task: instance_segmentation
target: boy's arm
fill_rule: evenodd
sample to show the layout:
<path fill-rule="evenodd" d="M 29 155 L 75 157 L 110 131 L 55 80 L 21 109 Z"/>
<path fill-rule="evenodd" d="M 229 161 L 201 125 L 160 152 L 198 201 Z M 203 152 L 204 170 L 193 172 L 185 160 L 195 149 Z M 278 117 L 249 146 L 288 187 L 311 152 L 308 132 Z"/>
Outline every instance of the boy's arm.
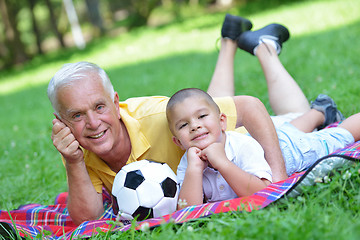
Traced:
<path fill-rule="evenodd" d="M 186 169 L 185 174 L 184 180 L 181 187 L 179 195 L 179 200 L 178 209 L 181 209 L 187 206 L 194 205 L 198 205 L 203 203 L 203 183 L 202 185 L 203 177 L 203 171 L 207 165 L 207 163 L 199 158 L 198 154 L 200 153 L 200 150 L 195 148 L 190 148 L 187 153 L 187 157 L 188 165 Z"/>
<path fill-rule="evenodd" d="M 224 145 L 220 143 L 213 143 L 205 149 L 204 148 L 203 153 L 210 164 L 216 169 L 217 169 L 226 181 L 237 195 L 239 197 L 248 196 L 264 188 L 272 182 L 266 179 L 261 179 L 254 175 L 246 172 L 229 160 L 225 154 Z"/>
<path fill-rule="evenodd" d="M 218 170 L 226 181 L 237 195 L 238 197 L 249 196 L 263 189 L 271 183 L 268 179 L 261 179 L 256 176 L 246 172 L 227 159 L 222 165 L 218 169 Z"/>

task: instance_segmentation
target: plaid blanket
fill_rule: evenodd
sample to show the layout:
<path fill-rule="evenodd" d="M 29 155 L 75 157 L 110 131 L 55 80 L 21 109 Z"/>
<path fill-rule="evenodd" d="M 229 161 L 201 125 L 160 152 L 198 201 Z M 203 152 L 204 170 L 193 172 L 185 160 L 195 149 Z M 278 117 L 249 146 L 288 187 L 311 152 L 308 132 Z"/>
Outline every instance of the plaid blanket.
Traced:
<path fill-rule="evenodd" d="M 30 204 L 22 206 L 15 210 L 9 211 L 0 211 L 0 236 L 10 233 L 16 233 L 23 237 L 53 239 L 68 239 L 80 237 L 89 237 L 97 234 L 98 229 L 104 232 L 111 231 L 127 231 L 131 226 L 131 222 L 124 222 L 124 226 L 115 226 L 108 220 L 114 220 L 115 216 L 112 211 L 111 202 L 111 197 L 104 191 L 103 198 L 106 211 L 98 220 L 84 222 L 77 227 L 72 221 L 66 207 L 65 201 L 67 192 L 60 194 L 53 205 L 46 206 L 38 204 Z M 261 209 L 276 201 L 288 193 L 295 194 L 298 190 L 299 183 L 308 183 L 312 172 L 315 171 L 319 172 L 314 166 L 308 170 L 300 173 L 295 174 L 283 181 L 271 184 L 264 189 L 250 196 L 224 201 L 193 206 L 188 207 L 160 218 L 154 218 L 145 220 L 137 223 L 137 230 L 145 223 L 150 227 L 155 227 L 168 222 L 183 223 L 188 221 L 218 213 L 232 211 L 251 211 Z M 318 165 L 325 160 L 340 159 L 346 161 L 360 159 L 360 140 L 350 146 L 335 152 L 321 159 L 314 165 Z"/>

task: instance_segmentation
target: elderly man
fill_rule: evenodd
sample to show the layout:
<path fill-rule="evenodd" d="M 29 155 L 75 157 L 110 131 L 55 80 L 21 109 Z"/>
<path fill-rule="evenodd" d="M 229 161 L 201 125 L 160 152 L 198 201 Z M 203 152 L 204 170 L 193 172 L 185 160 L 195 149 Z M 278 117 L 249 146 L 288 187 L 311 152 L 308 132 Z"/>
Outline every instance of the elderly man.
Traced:
<path fill-rule="evenodd" d="M 66 168 L 69 189 L 68 210 L 74 222 L 79 225 L 82 221 L 97 219 L 104 211 L 102 199 L 102 188 L 111 191 L 113 181 L 117 172 L 126 164 L 143 159 L 150 159 L 160 162 L 166 162 L 175 172 L 181 156 L 184 152 L 172 142 L 172 135 L 168 129 L 165 111 L 168 97 L 152 97 L 132 98 L 119 103 L 119 95 L 114 89 L 105 71 L 96 65 L 88 62 L 80 62 L 65 65 L 54 76 L 51 80 L 48 87 L 48 96 L 54 109 L 56 117 L 53 121 L 52 139 L 54 145 L 61 154 Z M 278 58 L 282 44 L 289 36 L 287 29 L 281 25 L 269 26 L 254 32 L 249 31 L 252 25 L 248 20 L 238 17 L 227 15 L 222 28 L 222 45 L 213 77 L 208 90 L 209 94 L 213 96 L 221 109 L 228 117 L 227 124 L 229 130 L 244 126 L 249 133 L 260 143 L 264 150 L 266 159 L 272 169 L 274 181 L 279 181 L 287 177 L 279 144 L 273 123 L 264 106 L 257 98 L 246 96 L 234 96 L 233 67 L 234 56 L 238 46 L 246 51 L 257 56 L 263 68 L 268 85 L 270 101 L 275 114 L 283 114 L 293 112 L 303 113 L 309 109 L 309 105 L 304 95 L 296 83 L 283 67 Z M 263 36 L 271 36 L 269 40 L 264 40 Z M 246 34 L 240 42 L 239 36 Z"/>

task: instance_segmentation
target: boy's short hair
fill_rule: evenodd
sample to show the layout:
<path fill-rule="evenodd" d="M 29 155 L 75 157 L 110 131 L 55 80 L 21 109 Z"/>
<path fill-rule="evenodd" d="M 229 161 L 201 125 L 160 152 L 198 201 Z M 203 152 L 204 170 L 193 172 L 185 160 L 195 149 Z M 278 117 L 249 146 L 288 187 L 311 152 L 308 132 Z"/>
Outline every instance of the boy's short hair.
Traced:
<path fill-rule="evenodd" d="M 204 98 L 209 104 L 211 106 L 220 114 L 220 110 L 218 106 L 210 95 L 206 92 L 200 89 L 196 88 L 186 88 L 181 90 L 180 90 L 173 95 L 169 100 L 167 104 L 166 110 L 166 114 L 168 122 L 170 122 L 169 115 L 175 105 L 181 102 L 190 97 L 191 97 L 195 96 Z"/>

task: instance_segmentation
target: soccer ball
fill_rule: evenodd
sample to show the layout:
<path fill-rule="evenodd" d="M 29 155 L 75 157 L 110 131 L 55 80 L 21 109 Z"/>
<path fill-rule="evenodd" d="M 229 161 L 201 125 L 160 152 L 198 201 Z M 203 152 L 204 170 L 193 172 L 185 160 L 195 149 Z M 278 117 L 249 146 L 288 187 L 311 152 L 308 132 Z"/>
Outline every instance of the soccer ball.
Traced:
<path fill-rule="evenodd" d="M 147 218 L 160 217 L 171 213 L 176 210 L 179 191 L 179 186 L 177 182 L 176 176 L 169 166 L 164 163 L 159 163 L 147 160 L 142 160 L 125 165 L 117 174 L 114 180 L 112 191 L 113 201 L 113 210 L 116 215 L 119 214 L 120 220 L 131 220 L 135 218 L 138 220 L 143 220 Z"/>

